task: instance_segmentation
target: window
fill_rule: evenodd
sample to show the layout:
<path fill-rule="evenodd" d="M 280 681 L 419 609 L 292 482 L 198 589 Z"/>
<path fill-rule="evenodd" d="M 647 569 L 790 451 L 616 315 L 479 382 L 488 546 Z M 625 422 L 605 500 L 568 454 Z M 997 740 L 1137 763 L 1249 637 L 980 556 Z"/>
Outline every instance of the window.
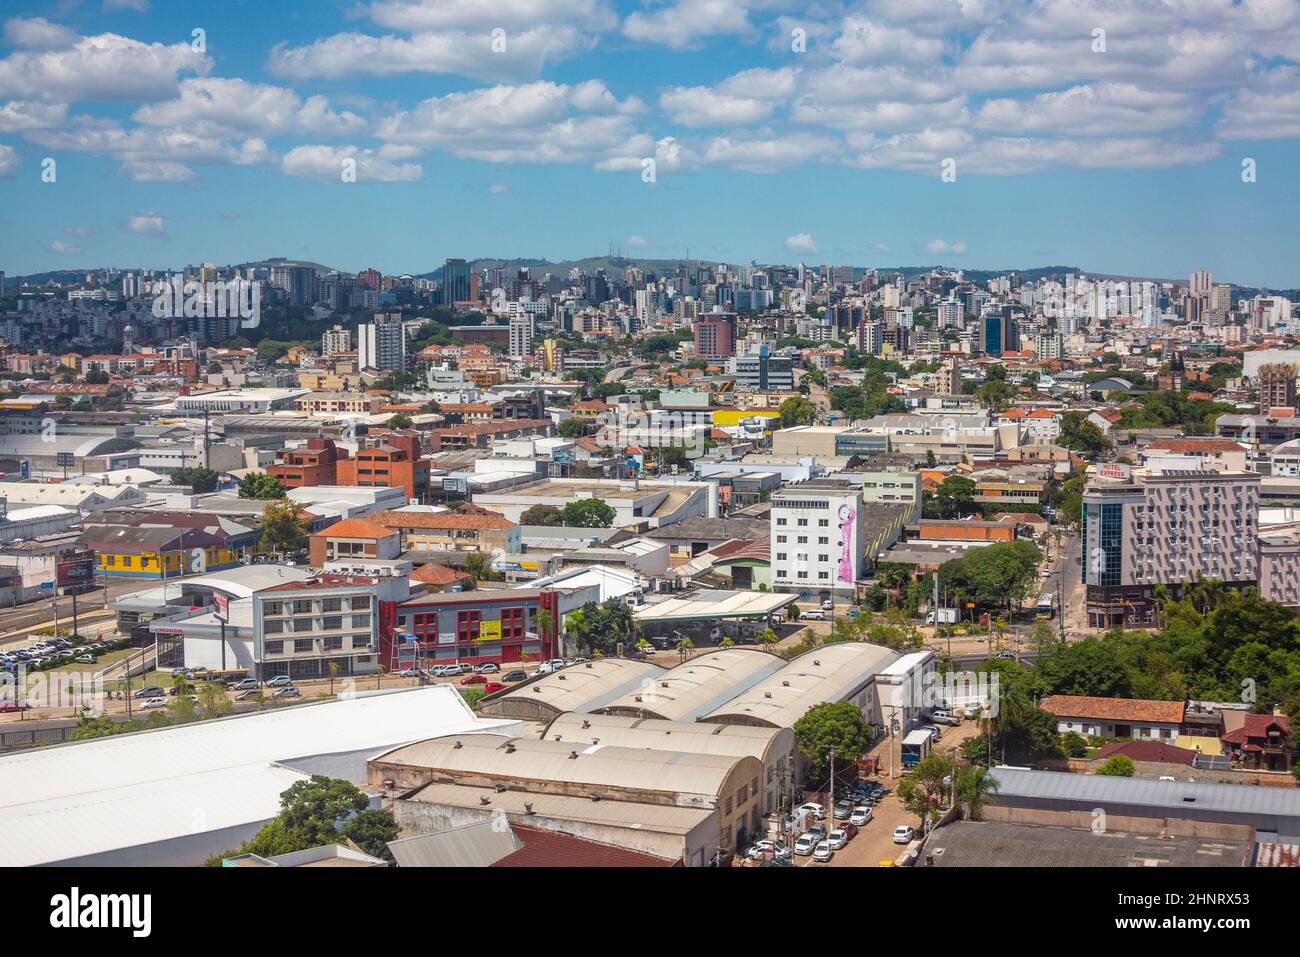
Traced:
<path fill-rule="evenodd" d="M 342 598 L 327 598 L 322 600 L 322 612 L 336 612 L 342 609 Z"/>
<path fill-rule="evenodd" d="M 295 600 L 293 603 L 293 612 L 296 614 L 310 614 L 312 611 L 312 604 L 310 600 Z"/>
<path fill-rule="evenodd" d="M 313 630 L 313 621 L 311 618 L 293 619 L 293 632 L 309 632 Z"/>
<path fill-rule="evenodd" d="M 283 633 L 285 622 L 281 620 L 268 620 L 264 622 L 264 634 L 278 634 Z"/>
<path fill-rule="evenodd" d="M 342 627 L 342 616 L 328 616 L 323 619 L 322 624 L 322 629 L 328 631 L 340 630 Z"/>
<path fill-rule="evenodd" d="M 354 610 L 368 610 L 370 607 L 370 598 L 366 596 L 352 598 L 350 607 Z"/>
<path fill-rule="evenodd" d="M 525 610 L 521 607 L 501 609 L 501 638 L 506 639 L 523 639 L 525 632 L 525 624 L 524 620 Z"/>
<path fill-rule="evenodd" d="M 371 616 L 368 614 L 364 615 L 352 615 L 351 626 L 353 628 L 369 628 L 371 623 Z"/>
<path fill-rule="evenodd" d="M 342 650 L 342 644 L 343 640 L 340 635 L 335 637 L 328 637 L 324 639 L 323 645 L 325 651 L 337 651 Z"/>
<path fill-rule="evenodd" d="M 481 613 L 477 610 L 462 610 L 457 612 L 456 632 L 458 643 L 473 642 L 479 635 Z"/>
<path fill-rule="evenodd" d="M 284 642 L 281 640 L 267 641 L 264 644 L 264 650 L 267 655 L 278 655 L 283 653 L 283 648 Z"/>
<path fill-rule="evenodd" d="M 311 639 L 294 640 L 294 653 L 307 653 L 312 651 L 314 646 L 314 641 Z"/>

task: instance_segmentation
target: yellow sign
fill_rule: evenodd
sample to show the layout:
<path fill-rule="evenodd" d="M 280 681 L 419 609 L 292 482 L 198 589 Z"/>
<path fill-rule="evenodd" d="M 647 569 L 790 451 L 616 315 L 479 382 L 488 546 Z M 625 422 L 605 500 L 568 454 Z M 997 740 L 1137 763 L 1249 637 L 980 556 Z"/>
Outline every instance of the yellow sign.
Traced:
<path fill-rule="evenodd" d="M 495 640 L 500 640 L 501 636 L 501 621 L 481 621 L 479 629 L 479 638 L 482 641 Z"/>

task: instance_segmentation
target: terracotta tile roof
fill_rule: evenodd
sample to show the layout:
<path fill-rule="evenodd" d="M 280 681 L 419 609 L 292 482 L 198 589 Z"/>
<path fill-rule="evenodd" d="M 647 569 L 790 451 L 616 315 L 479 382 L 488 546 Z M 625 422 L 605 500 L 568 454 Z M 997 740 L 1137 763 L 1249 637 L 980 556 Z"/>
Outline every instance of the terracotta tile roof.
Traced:
<path fill-rule="evenodd" d="M 387 538 L 394 534 L 392 530 L 374 522 L 365 519 L 355 518 L 338 522 L 316 533 L 311 537 L 330 538 L 356 538 L 379 539 Z"/>
<path fill-rule="evenodd" d="M 1276 725 L 1284 732 L 1284 736 L 1289 733 L 1289 721 L 1287 717 L 1268 714 L 1248 714 L 1241 726 L 1222 735 L 1221 740 L 1226 743 L 1241 745 L 1246 744 L 1249 739 L 1267 739 L 1269 727 Z"/>
<path fill-rule="evenodd" d="M 672 867 L 676 862 L 632 851 L 612 845 L 599 843 L 559 832 L 512 825 L 512 830 L 524 843 L 524 847 L 492 863 L 490 867 Z"/>
<path fill-rule="evenodd" d="M 408 578 L 413 581 L 439 587 L 444 587 L 469 578 L 467 574 L 433 563 L 419 566 Z"/>
<path fill-rule="evenodd" d="M 1061 717 L 1082 717 L 1124 722 L 1146 722 L 1181 723 L 1184 715 L 1184 702 L 1063 695 L 1052 695 L 1042 698 L 1040 708 Z"/>
<path fill-rule="evenodd" d="M 711 550 L 716 560 L 723 560 L 758 559 L 764 561 L 770 561 L 771 556 L 770 543 L 770 537 L 751 539 L 735 539 L 725 542 Z"/>
<path fill-rule="evenodd" d="M 515 528 L 516 524 L 496 513 L 469 514 L 458 512 L 433 513 L 405 512 L 383 512 L 373 516 L 374 521 L 387 529 L 407 528 L 437 530 L 466 530 L 507 529 Z"/>
<path fill-rule="evenodd" d="M 1108 758 L 1116 754 L 1122 754 L 1135 761 L 1170 764 L 1192 765 L 1196 755 L 1195 751 L 1156 741 L 1129 741 L 1112 743 L 1102 746 L 1098 751 L 1098 758 Z"/>

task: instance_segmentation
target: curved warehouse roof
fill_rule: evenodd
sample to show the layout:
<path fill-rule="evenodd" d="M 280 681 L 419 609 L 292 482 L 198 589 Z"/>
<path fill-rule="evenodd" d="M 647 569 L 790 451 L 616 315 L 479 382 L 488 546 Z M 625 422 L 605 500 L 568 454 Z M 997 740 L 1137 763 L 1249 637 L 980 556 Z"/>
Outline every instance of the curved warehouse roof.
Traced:
<path fill-rule="evenodd" d="M 709 723 L 757 725 L 771 727 L 792 727 L 809 710 L 817 704 L 847 700 L 899 658 L 898 653 L 886 647 L 860 642 L 843 642 L 820 647 L 795 658 L 774 674 L 739 694 L 698 720 Z"/>
<path fill-rule="evenodd" d="M 759 763 L 754 758 L 596 745 L 581 746 L 532 738 L 506 738 L 496 735 L 454 734 L 405 745 L 372 758 L 377 763 L 440 771 L 461 783 L 473 783 L 473 779 L 548 782 L 579 787 L 606 787 L 674 795 L 694 795 L 699 804 L 719 794 L 738 763 L 753 762 L 753 775 L 761 774 Z"/>
<path fill-rule="evenodd" d="M 542 740 L 588 745 L 599 744 L 620 747 L 734 756 L 751 756 L 768 763 L 770 757 L 779 758 L 793 751 L 794 743 L 793 732 L 787 729 L 644 719 L 620 715 L 566 713 L 556 718 L 541 735 Z"/>
<path fill-rule="evenodd" d="M 602 713 L 676 721 L 693 721 L 781 668 L 785 662 L 779 656 L 755 649 L 730 648 L 710 652 L 691 658 L 656 678 L 649 687 L 639 687 L 597 709 Z"/>
<path fill-rule="evenodd" d="M 625 695 L 634 694 L 648 682 L 665 673 L 663 668 L 646 662 L 617 658 L 606 658 L 578 664 L 534 679 L 479 700 L 479 713 L 493 717 L 548 721 L 565 712 L 589 712 Z"/>

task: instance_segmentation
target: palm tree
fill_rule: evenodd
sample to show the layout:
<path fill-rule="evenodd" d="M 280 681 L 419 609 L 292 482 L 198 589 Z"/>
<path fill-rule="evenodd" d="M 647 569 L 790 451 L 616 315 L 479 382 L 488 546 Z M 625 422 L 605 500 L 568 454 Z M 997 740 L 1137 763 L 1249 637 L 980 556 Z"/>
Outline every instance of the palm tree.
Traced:
<path fill-rule="evenodd" d="M 992 776 L 987 768 L 973 766 L 966 769 L 957 779 L 957 800 L 966 806 L 966 813 L 970 820 L 977 821 L 982 820 L 982 808 L 998 790 L 998 781 Z"/>
<path fill-rule="evenodd" d="M 779 637 L 772 628 L 768 627 L 760 631 L 756 637 L 757 642 L 767 650 L 771 651 L 771 647 L 779 642 Z"/>
<path fill-rule="evenodd" d="M 680 655 L 684 660 L 689 654 L 695 647 L 693 642 L 690 638 L 684 637 L 677 642 L 676 648 Z"/>

